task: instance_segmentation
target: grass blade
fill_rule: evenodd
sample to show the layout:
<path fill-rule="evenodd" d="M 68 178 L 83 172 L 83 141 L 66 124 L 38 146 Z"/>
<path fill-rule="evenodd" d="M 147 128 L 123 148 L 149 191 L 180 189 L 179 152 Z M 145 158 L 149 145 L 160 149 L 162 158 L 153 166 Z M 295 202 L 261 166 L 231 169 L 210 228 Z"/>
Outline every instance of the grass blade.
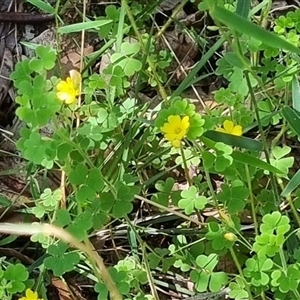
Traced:
<path fill-rule="evenodd" d="M 300 121 L 300 113 L 290 107 L 286 106 L 281 111 L 281 113 L 284 118 L 287 122 L 292 130 L 299 136 L 300 136 L 300 125 L 299 127 Z"/>
<path fill-rule="evenodd" d="M 64 26 L 58 29 L 58 33 L 63 34 L 78 32 L 84 30 L 92 29 L 97 30 L 98 28 L 108 24 L 112 22 L 112 20 L 97 20 L 95 21 L 91 21 L 78 23 Z"/>
<path fill-rule="evenodd" d="M 238 0 L 237 2 L 236 13 L 240 16 L 247 19 L 249 15 L 250 10 L 251 2 L 250 0 Z"/>
<path fill-rule="evenodd" d="M 245 149 L 256 151 L 261 151 L 263 147 L 261 142 L 245 137 L 236 136 L 229 134 L 224 133 L 215 131 L 208 131 L 203 134 L 203 136 L 216 142 L 222 142 L 228 145 L 235 147 L 239 147 Z"/>
<path fill-rule="evenodd" d="M 264 161 L 249 154 L 240 152 L 233 152 L 232 155 L 233 159 L 242 163 L 247 164 L 251 166 L 256 167 L 262 170 L 266 170 L 273 173 L 278 174 L 282 174 L 282 171 L 281 171 L 273 166 Z"/>
<path fill-rule="evenodd" d="M 298 77 L 294 75 L 293 77 L 292 84 L 292 98 L 293 108 L 298 111 L 300 112 L 300 87 L 299 82 L 297 78 Z"/>
<path fill-rule="evenodd" d="M 199 71 L 206 63 L 217 51 L 223 44 L 225 42 L 225 38 L 221 38 L 203 55 L 201 59 L 193 68 L 193 69 L 173 93 L 172 92 L 171 98 L 178 96 L 180 96 L 184 90 L 191 86 L 195 76 L 196 76 Z"/>
<path fill-rule="evenodd" d="M 218 20 L 238 32 L 245 34 L 258 40 L 269 46 L 278 48 L 283 49 L 289 51 L 293 53 L 300 54 L 300 49 L 277 35 L 266 30 L 257 25 L 252 23 L 246 19 L 222 7 L 214 6 L 211 11 L 212 17 Z"/>
<path fill-rule="evenodd" d="M 28 0 L 26 1 L 30 3 L 41 10 L 51 14 L 55 14 L 55 10 L 48 2 L 44 0 L 45 1 L 39 0 Z"/>
<path fill-rule="evenodd" d="M 282 192 L 280 196 L 284 197 L 288 195 L 296 189 L 300 184 L 300 170 L 298 170 L 291 179 Z"/>

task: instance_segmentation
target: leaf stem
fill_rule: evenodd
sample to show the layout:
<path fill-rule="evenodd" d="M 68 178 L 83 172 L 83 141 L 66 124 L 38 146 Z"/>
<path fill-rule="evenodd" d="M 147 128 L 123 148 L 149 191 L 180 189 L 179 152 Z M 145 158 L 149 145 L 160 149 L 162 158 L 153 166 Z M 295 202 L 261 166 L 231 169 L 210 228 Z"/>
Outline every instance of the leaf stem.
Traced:
<path fill-rule="evenodd" d="M 254 224 L 255 235 L 257 236 L 259 234 L 258 231 L 258 225 L 255 208 L 254 199 L 252 188 L 251 179 L 249 169 L 249 167 L 246 163 L 245 166 L 246 178 L 248 186 L 248 187 L 250 194 L 250 200 L 252 215 L 253 220 Z"/>
<path fill-rule="evenodd" d="M 229 249 L 233 260 L 238 270 L 240 275 L 244 282 L 246 290 L 247 290 L 248 294 L 249 300 L 253 300 L 253 297 L 252 297 L 250 288 L 248 283 L 243 274 L 243 272 L 240 264 L 238 260 L 234 250 L 232 246 L 230 249 Z"/>

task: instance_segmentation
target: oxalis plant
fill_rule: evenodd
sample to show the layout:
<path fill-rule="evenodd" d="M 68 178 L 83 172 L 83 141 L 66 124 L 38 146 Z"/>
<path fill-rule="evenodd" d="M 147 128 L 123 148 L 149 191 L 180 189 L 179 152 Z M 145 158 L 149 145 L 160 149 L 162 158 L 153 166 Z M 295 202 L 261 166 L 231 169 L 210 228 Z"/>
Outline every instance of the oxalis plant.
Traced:
<path fill-rule="evenodd" d="M 0 224 L 0 232 L 17 235 L 30 234 L 32 242 L 40 245 L 40 258 L 31 266 L 3 259 L 0 272 L 1 283 L 0 294 L 2 299 L 11 299 L 14 295 L 23 300 L 47 299 L 48 276 L 62 277 L 70 272 L 86 275 L 93 284 L 97 299 L 132 299 L 139 300 L 159 299 L 158 288 L 168 286 L 170 276 L 191 281 L 194 287 L 193 292 L 182 287 L 177 292 L 215 299 L 225 290 L 230 299 L 300 299 L 300 251 L 298 233 L 300 219 L 297 211 L 300 179 L 299 172 L 293 172 L 294 159 L 292 149 L 284 141 L 293 140 L 297 143 L 300 136 L 299 84 L 297 79 L 299 58 L 299 11 L 291 12 L 275 20 L 274 32 L 265 30 L 254 15 L 267 16 L 270 9 L 269 3 L 252 8 L 244 1 L 203 0 L 199 5 L 199 10 L 211 16 L 221 38 L 212 48 L 215 52 L 226 40 L 229 48 L 217 62 L 216 74 L 225 78 L 229 85 L 216 91 L 214 97 L 218 108 L 205 112 L 197 111 L 194 105 L 175 92 L 169 95 L 164 88 L 166 79 L 164 69 L 171 62 L 168 52 L 156 53 L 156 45 L 151 36 L 141 34 L 134 13 L 143 13 L 143 6 L 137 6 L 133 12 L 124 0 L 121 7 L 109 6 L 101 22 L 97 23 L 99 34 L 108 40 L 106 49 L 112 50 L 111 61 L 101 74 L 86 71 L 71 70 L 68 76 L 61 78 L 55 71 L 57 52 L 49 47 L 37 46 L 35 57 L 18 63 L 11 77 L 16 90 L 17 116 L 24 124 L 16 147 L 27 165 L 27 177 L 35 179 L 30 182 L 34 206 L 27 210 L 40 221 L 32 224 Z M 118 253 L 118 259 L 105 263 L 90 241 L 93 234 L 122 222 L 127 224 L 128 253 Z M 133 224 L 134 214 L 141 202 L 147 205 L 147 210 L 164 217 L 166 212 L 178 218 L 173 228 L 144 227 Z M 149 103 L 143 104 L 133 91 L 138 82 L 156 87 L 162 99 L 160 105 L 153 109 Z M 61 185 L 53 188 L 40 179 L 40 174 L 48 175 L 55 172 L 61 176 Z M 185 186 L 178 189 L 174 170 L 183 175 Z M 156 243 L 150 237 L 154 235 L 167 237 L 167 243 Z M 135 36 L 135 44 L 124 41 L 124 33 Z M 67 26 L 60 29 L 61 33 L 70 32 Z M 269 131 L 275 128 L 275 135 L 269 136 Z M 191 84 L 189 75 L 184 88 Z M 206 60 L 214 53 L 207 51 Z M 208 217 L 206 211 L 215 212 Z M 117 44 L 112 38 L 117 35 Z"/>

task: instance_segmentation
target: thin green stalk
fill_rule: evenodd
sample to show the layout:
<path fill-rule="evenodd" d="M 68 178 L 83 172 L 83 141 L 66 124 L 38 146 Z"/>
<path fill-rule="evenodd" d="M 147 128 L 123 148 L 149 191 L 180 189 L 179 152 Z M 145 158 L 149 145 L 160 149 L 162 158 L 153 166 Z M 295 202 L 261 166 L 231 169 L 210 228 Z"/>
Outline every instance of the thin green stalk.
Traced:
<path fill-rule="evenodd" d="M 167 211 L 176 215 L 181 218 L 193 223 L 197 224 L 199 226 L 205 226 L 208 224 L 197 220 L 196 219 L 185 215 L 178 211 L 168 207 L 162 205 L 156 202 L 150 200 L 141 196 L 137 195 L 135 195 L 134 198 L 147 203 L 165 211 Z"/>
<path fill-rule="evenodd" d="M 181 3 L 174 9 L 172 14 L 167 21 L 156 35 L 156 39 L 157 39 L 163 34 L 173 21 L 174 19 L 177 15 L 183 8 L 185 5 L 189 0 L 183 0 L 185 1 L 181 1 Z"/>
<path fill-rule="evenodd" d="M 266 296 L 265 295 L 264 291 L 262 291 L 260 295 L 262 299 L 263 300 L 267 300 Z"/>
<path fill-rule="evenodd" d="M 298 290 L 296 289 L 292 291 L 296 297 L 296 299 L 300 299 L 300 294 Z"/>
<path fill-rule="evenodd" d="M 144 262 L 147 275 L 148 280 L 152 295 L 154 299 L 154 300 L 158 300 L 160 299 L 158 294 L 157 291 L 154 281 L 154 279 L 151 273 L 151 269 L 149 265 L 148 255 L 147 254 L 146 250 L 145 243 L 142 243 L 141 246 L 142 251 L 142 255 Z"/>
<path fill-rule="evenodd" d="M 186 159 L 185 154 L 183 148 L 184 147 L 180 147 L 180 150 L 183 162 L 185 175 L 187 181 L 190 187 L 191 185 L 192 187 L 191 177 L 190 179 L 189 172 Z"/>
<path fill-rule="evenodd" d="M 280 259 L 282 264 L 283 272 L 284 270 L 285 275 L 287 275 L 287 265 L 284 253 L 282 249 L 282 247 L 280 247 L 279 252 Z"/>
<path fill-rule="evenodd" d="M 160 81 L 159 77 L 156 71 L 156 67 L 155 65 L 149 57 L 141 35 L 137 26 L 134 18 L 130 10 L 130 8 L 127 2 L 127 0 L 122 0 L 121 2 L 124 7 L 129 20 L 133 29 L 138 40 L 142 50 L 145 54 L 147 57 L 147 62 L 149 65 L 156 81 L 158 86 L 158 90 L 163 100 L 167 100 L 167 94 L 163 86 Z"/>
<path fill-rule="evenodd" d="M 251 102 L 253 106 L 258 125 L 259 131 L 261 136 L 261 140 L 263 145 L 263 151 L 265 155 L 267 163 L 271 164 L 270 163 L 270 156 L 267 142 L 260 119 L 258 106 L 254 93 L 251 83 L 248 71 L 245 71 L 245 76 L 249 90 L 250 94 Z M 280 199 L 277 186 L 275 179 L 274 173 L 270 173 L 271 184 L 275 199 L 275 203 L 278 205 L 280 203 Z"/>
<path fill-rule="evenodd" d="M 207 184 L 208 184 L 209 189 L 212 196 L 213 201 L 216 209 L 219 211 L 220 208 L 219 207 L 217 197 L 214 189 L 212 183 L 210 176 L 210 175 L 207 168 L 204 165 L 203 167 L 204 171 Z"/>
<path fill-rule="evenodd" d="M 275 147 L 280 139 L 284 134 L 286 130 L 286 119 L 283 118 L 283 120 L 280 131 L 279 132 L 273 140 L 271 144 L 271 148 Z"/>
<path fill-rule="evenodd" d="M 240 264 L 238 260 L 234 250 L 232 246 L 230 249 L 230 251 L 231 255 L 234 262 L 238 270 L 240 275 L 244 282 L 246 290 L 247 290 L 249 296 L 249 300 L 253 300 L 253 297 L 252 297 L 250 288 L 248 283 L 243 274 L 243 272 Z"/>
<path fill-rule="evenodd" d="M 295 206 L 291 196 L 289 193 L 286 197 L 285 197 L 288 202 L 294 216 L 294 217 L 296 220 L 298 224 L 298 227 L 300 227 L 300 217 L 298 212 Z M 282 190 L 284 189 L 283 183 L 281 179 L 279 178 L 277 178 L 277 181 Z"/>
<path fill-rule="evenodd" d="M 281 137 L 282 137 L 286 130 L 286 120 L 287 119 L 283 118 L 283 122 L 281 128 L 279 132 L 273 140 L 271 144 L 271 148 L 273 148 L 278 142 Z M 289 101 L 289 92 L 288 94 L 289 88 L 289 83 L 286 83 L 285 86 L 285 91 L 284 104 L 287 105 L 288 105 Z"/>
<path fill-rule="evenodd" d="M 246 178 L 248 186 L 248 187 L 250 194 L 250 200 L 252 215 L 253 220 L 254 224 L 255 234 L 257 237 L 258 233 L 258 225 L 255 208 L 253 193 L 252 188 L 251 179 L 248 165 L 246 163 L 245 166 Z"/>

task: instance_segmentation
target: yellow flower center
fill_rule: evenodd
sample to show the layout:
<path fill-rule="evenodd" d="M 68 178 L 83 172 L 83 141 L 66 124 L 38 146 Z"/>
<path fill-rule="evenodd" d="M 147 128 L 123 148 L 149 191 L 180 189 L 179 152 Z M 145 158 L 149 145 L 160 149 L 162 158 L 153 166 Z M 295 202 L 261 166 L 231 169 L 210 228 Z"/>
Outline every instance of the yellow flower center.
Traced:
<path fill-rule="evenodd" d="M 181 133 L 182 129 L 183 128 L 179 128 L 179 127 L 175 129 L 175 134 L 177 134 Z"/>

